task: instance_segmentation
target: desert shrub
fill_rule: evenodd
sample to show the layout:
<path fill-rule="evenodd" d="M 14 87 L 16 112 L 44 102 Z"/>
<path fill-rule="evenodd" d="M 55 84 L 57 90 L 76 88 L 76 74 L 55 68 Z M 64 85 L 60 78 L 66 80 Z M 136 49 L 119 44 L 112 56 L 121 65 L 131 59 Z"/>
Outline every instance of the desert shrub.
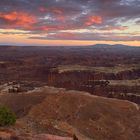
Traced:
<path fill-rule="evenodd" d="M 7 126 L 14 125 L 16 121 L 16 116 L 14 112 L 13 112 L 9 109 L 5 107 L 0 107 L 0 126 Z"/>

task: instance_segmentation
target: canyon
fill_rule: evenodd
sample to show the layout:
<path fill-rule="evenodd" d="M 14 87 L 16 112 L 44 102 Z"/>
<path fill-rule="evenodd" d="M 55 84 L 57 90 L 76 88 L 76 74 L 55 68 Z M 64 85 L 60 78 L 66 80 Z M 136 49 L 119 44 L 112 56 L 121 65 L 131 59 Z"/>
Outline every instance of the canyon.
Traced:
<path fill-rule="evenodd" d="M 94 140 L 138 140 L 140 137 L 140 126 L 139 128 L 140 120 L 140 113 L 139 109 L 140 101 L 140 47 L 135 47 L 120 45 L 99 45 L 85 46 L 59 46 L 55 47 L 51 46 L 46 47 L 36 46 L 0 46 L 0 105 L 9 107 L 17 116 L 17 121 L 15 126 L 0 128 L 0 138 L 3 138 L 3 134 L 5 134 L 7 140 L 14 137 L 14 139 L 45 140 L 62 139 Z"/>

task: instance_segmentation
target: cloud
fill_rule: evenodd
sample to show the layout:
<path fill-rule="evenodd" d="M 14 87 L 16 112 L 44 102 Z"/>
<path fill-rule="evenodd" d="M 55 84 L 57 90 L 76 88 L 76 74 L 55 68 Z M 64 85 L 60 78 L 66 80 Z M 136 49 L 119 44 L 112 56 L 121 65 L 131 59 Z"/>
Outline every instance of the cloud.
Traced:
<path fill-rule="evenodd" d="M 33 27 L 30 26 L 36 22 L 36 18 L 30 15 L 27 14 L 27 13 L 12 11 L 14 12 L 6 13 L 1 13 L 0 11 L 0 17 L 1 21 L 2 21 L 8 24 L 9 26 L 9 28 L 16 28 L 20 27 L 19 28 L 21 27 L 27 29 L 25 28 L 29 29 Z M 7 25 L 6 28 L 8 28 Z"/>
<path fill-rule="evenodd" d="M 121 33 L 123 34 L 118 33 L 120 34 L 112 33 L 91 33 L 87 32 L 83 33 L 77 33 L 63 32 L 60 32 L 56 33 L 52 33 L 42 36 L 33 36 L 29 38 L 34 39 L 49 40 L 81 40 L 92 41 L 90 40 L 96 41 L 94 40 L 103 41 L 111 41 L 109 40 L 114 41 L 138 41 L 140 40 L 140 36 L 134 35 L 136 36 L 132 36 L 132 34 L 128 34 L 128 33 L 125 34 Z"/>
<path fill-rule="evenodd" d="M 85 25 L 89 26 L 95 24 L 101 24 L 102 22 L 102 17 L 100 16 L 90 16 L 89 18 L 88 16 L 86 23 L 85 21 Z"/>
<path fill-rule="evenodd" d="M 16 29 L 28 31 L 32 32 L 32 34 L 38 34 L 38 36 L 48 33 L 55 33 L 58 35 L 58 39 L 61 35 L 61 33 L 57 34 L 63 30 L 71 30 L 86 29 L 90 30 L 94 29 L 102 32 L 104 30 L 109 31 L 124 31 L 132 27 L 124 24 L 128 21 L 134 21 L 140 17 L 140 0 L 0 0 L 0 29 Z M 66 33 L 68 34 L 62 35 L 61 39 L 72 36 L 74 36 L 70 33 Z M 92 36 L 83 33 L 81 39 L 84 39 L 83 35 L 88 36 Z M 135 24 L 139 25 L 139 20 L 137 20 Z M 128 40 L 127 39 L 123 37 L 124 40 Z M 77 38 L 79 37 L 74 37 Z"/>
<path fill-rule="evenodd" d="M 135 23 L 139 25 L 140 25 L 140 19 L 135 22 Z"/>

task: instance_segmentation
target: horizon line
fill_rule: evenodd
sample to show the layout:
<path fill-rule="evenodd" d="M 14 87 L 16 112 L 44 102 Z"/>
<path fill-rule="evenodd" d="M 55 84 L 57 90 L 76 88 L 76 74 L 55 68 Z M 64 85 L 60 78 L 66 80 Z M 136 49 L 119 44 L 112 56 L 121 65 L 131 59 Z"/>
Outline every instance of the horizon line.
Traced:
<path fill-rule="evenodd" d="M 0 46 L 15 46 L 19 47 L 17 46 L 21 47 L 25 47 L 23 46 L 27 47 L 25 46 L 30 47 L 75 47 L 73 46 L 78 47 L 82 47 L 86 46 L 84 47 L 89 46 L 103 45 L 107 45 L 112 46 L 119 45 L 133 47 L 140 47 L 140 46 L 133 45 L 135 46 L 131 45 L 119 44 L 115 43 L 117 44 L 102 44 L 98 43 L 100 44 L 96 43 L 98 44 L 88 45 L 81 45 L 83 44 L 79 45 L 34 45 L 26 44 L 24 45 L 20 44 L 22 45 L 18 44 L 0 44 Z"/>

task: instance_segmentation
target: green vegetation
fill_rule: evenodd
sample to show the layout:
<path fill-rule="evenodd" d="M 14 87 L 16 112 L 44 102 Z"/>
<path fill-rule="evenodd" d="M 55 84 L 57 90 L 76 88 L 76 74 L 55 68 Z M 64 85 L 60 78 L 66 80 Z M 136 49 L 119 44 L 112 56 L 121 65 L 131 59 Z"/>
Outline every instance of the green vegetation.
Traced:
<path fill-rule="evenodd" d="M 14 112 L 13 112 L 9 109 L 5 107 L 0 107 L 0 126 L 7 126 L 14 125 L 16 121 L 16 116 Z"/>

